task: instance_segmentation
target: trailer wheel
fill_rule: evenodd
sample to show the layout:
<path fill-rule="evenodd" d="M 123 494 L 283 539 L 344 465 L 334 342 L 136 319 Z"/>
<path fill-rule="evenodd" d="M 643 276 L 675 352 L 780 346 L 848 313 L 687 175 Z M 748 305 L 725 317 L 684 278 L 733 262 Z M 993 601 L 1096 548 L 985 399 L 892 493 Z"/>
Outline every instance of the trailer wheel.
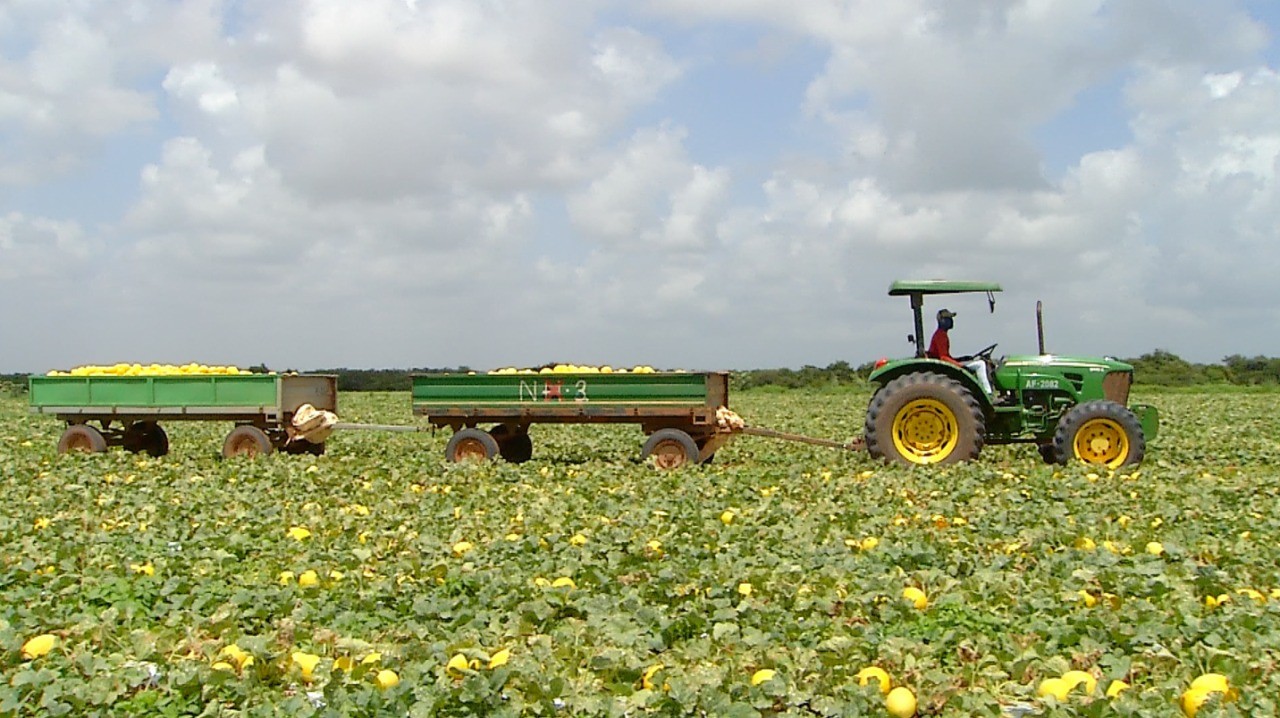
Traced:
<path fill-rule="evenodd" d="M 135 453 L 144 452 L 153 457 L 158 457 L 166 455 L 170 448 L 167 434 L 159 424 L 153 421 L 141 421 L 130 424 L 124 431 L 122 437 L 122 446 L 128 451 Z"/>
<path fill-rule="evenodd" d="M 239 456 L 245 456 L 251 458 L 268 455 L 273 452 L 273 446 L 269 436 L 261 429 L 253 425 L 246 424 L 235 427 L 227 436 L 222 449 L 222 456 L 229 459 Z"/>
<path fill-rule="evenodd" d="M 448 460 L 455 463 L 471 460 L 480 461 L 488 461 L 499 455 L 500 451 L 497 440 L 487 432 L 473 428 L 466 428 L 458 431 L 452 436 L 447 444 L 445 452 Z"/>
<path fill-rule="evenodd" d="M 686 432 L 680 429 L 666 428 L 654 432 L 645 443 L 642 449 L 642 458 L 647 459 L 652 456 L 656 467 L 661 470 L 672 470 L 697 461 L 700 452 L 694 439 Z"/>
<path fill-rule="evenodd" d="M 296 439 L 283 445 L 283 452 L 294 455 L 309 454 L 315 456 L 320 456 L 325 454 L 325 442 L 314 443 L 304 439 Z"/>
<path fill-rule="evenodd" d="M 93 427 L 83 424 L 76 424 L 68 426 L 61 436 L 57 444 L 57 452 L 62 455 L 71 452 L 98 453 L 105 452 L 107 448 L 107 442 L 103 434 Z"/>
<path fill-rule="evenodd" d="M 1064 415 L 1059 422 L 1053 441 L 1056 463 L 1064 464 L 1073 459 L 1114 469 L 1122 466 L 1141 464 L 1145 453 L 1145 440 L 1139 420 L 1129 409 L 1113 401 L 1096 400 L 1079 404 Z"/>
<path fill-rule="evenodd" d="M 533 445 L 526 428 L 509 424 L 500 424 L 490 429 L 488 433 L 497 441 L 499 453 L 504 460 L 511 463 L 523 463 L 529 461 L 532 457 Z"/>
<path fill-rule="evenodd" d="M 707 436 L 699 436 L 695 441 L 698 451 L 697 457 L 704 457 L 698 462 L 702 465 L 709 465 L 714 463 L 716 452 L 728 443 L 728 437 L 723 434 L 714 434 Z"/>
<path fill-rule="evenodd" d="M 865 426 L 866 444 L 871 456 L 907 465 L 949 464 L 977 458 L 985 440 L 985 423 L 982 410 L 976 398 L 957 381 L 943 375 L 927 372 L 918 372 L 901 376 L 887 383 L 873 396 L 867 411 Z"/>

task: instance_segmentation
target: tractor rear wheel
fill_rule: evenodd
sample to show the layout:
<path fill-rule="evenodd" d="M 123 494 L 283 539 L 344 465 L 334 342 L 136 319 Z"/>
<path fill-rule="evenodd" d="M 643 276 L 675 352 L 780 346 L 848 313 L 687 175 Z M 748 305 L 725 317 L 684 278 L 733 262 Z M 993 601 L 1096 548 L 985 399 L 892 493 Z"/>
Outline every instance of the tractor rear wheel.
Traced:
<path fill-rule="evenodd" d="M 1055 432 L 1053 444 L 1056 463 L 1065 464 L 1074 459 L 1115 469 L 1122 466 L 1140 464 L 1145 454 L 1145 439 L 1139 420 L 1129 409 L 1113 401 L 1097 400 L 1082 403 L 1074 407 L 1061 418 Z"/>
<path fill-rule="evenodd" d="M 985 440 L 985 422 L 981 406 L 975 397 L 956 380 L 930 372 L 919 372 L 898 377 L 884 385 L 873 397 L 867 411 L 865 430 L 866 445 L 871 456 L 906 465 L 949 464 L 977 458 Z"/>

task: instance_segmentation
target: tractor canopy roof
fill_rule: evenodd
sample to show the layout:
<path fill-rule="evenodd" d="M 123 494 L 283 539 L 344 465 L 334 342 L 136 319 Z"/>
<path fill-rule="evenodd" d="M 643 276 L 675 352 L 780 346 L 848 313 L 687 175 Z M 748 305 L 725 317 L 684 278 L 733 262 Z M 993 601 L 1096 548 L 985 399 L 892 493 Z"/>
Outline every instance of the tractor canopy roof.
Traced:
<path fill-rule="evenodd" d="M 889 292 L 889 296 L 909 296 L 915 294 L 925 295 L 932 294 L 975 293 L 989 293 L 1002 291 L 999 284 L 991 282 L 936 280 L 900 280 L 892 282 Z"/>

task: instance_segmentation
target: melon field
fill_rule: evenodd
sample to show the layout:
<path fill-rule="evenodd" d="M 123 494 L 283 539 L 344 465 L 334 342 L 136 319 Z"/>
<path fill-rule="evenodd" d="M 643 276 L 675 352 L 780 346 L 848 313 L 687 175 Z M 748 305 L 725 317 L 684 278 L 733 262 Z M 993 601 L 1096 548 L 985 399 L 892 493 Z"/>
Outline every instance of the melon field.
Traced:
<path fill-rule="evenodd" d="M 228 424 L 168 424 L 173 453 L 158 459 L 124 453 L 58 456 L 59 421 L 28 415 L 24 398 L 0 396 L 0 715 L 789 716 L 888 716 L 879 681 L 864 679 L 873 665 L 911 692 L 922 716 L 1180 716 L 1184 691 L 1202 673 L 1225 675 L 1231 690 L 1200 694 L 1198 716 L 1276 716 L 1280 686 L 1280 392 L 1203 392 L 1136 395 L 1162 410 L 1162 431 L 1141 469 L 1111 472 L 1082 465 L 1047 467 L 1032 446 L 988 448 L 976 463 L 944 468 L 891 468 L 858 454 L 748 437 L 737 438 L 708 466 L 660 473 L 636 459 L 643 437 L 637 427 L 533 427 L 534 459 L 526 464 L 445 464 L 446 433 L 339 432 L 321 457 L 275 455 L 256 461 L 217 458 Z M 732 407 L 756 425 L 842 440 L 859 434 L 869 393 L 857 390 L 739 393 Z M 342 395 L 339 412 L 346 422 L 411 423 L 408 392 Z M 1081 670 L 1060 697 L 1042 685 Z"/>

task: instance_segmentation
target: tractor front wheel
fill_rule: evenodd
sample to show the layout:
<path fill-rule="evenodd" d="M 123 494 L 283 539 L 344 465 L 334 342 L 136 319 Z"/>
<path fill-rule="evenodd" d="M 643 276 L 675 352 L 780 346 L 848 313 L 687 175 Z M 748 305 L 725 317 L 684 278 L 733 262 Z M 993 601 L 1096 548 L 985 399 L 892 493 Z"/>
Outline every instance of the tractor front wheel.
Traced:
<path fill-rule="evenodd" d="M 906 465 L 949 464 L 977 458 L 985 440 L 985 422 L 981 407 L 976 398 L 956 380 L 939 374 L 924 372 L 901 376 L 885 384 L 873 397 L 867 411 L 865 427 L 866 445 L 871 456 Z"/>
<path fill-rule="evenodd" d="M 1054 444 L 1051 442 L 1037 444 L 1038 451 L 1044 463 L 1052 465 L 1058 463 L 1056 450 Z"/>
<path fill-rule="evenodd" d="M 1053 444 L 1056 463 L 1065 464 L 1074 459 L 1115 469 L 1122 466 L 1140 464 L 1145 454 L 1145 440 L 1139 420 L 1129 409 L 1113 401 L 1097 400 L 1079 404 L 1066 413 L 1060 420 L 1055 432 Z"/>

